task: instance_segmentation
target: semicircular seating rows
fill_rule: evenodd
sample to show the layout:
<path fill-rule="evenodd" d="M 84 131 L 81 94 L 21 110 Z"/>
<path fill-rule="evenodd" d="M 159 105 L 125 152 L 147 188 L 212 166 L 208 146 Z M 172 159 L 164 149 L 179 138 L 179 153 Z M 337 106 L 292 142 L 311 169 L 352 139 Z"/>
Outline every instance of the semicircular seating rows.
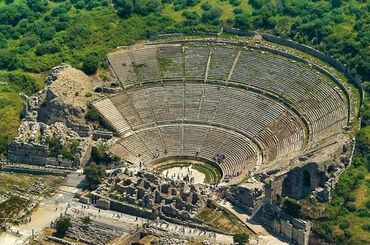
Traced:
<path fill-rule="evenodd" d="M 236 179 L 251 173 L 261 166 L 266 166 L 291 159 L 309 150 L 311 146 L 334 135 L 339 135 L 348 122 L 348 102 L 342 91 L 331 81 L 322 74 L 306 65 L 265 51 L 222 43 L 203 44 L 191 43 L 148 45 L 141 48 L 128 49 L 111 54 L 107 57 L 112 72 L 125 90 L 117 94 L 95 101 L 93 106 L 111 127 L 122 136 L 112 147 L 110 151 L 135 164 L 144 164 L 168 157 L 195 157 L 214 162 L 220 166 L 225 177 Z"/>

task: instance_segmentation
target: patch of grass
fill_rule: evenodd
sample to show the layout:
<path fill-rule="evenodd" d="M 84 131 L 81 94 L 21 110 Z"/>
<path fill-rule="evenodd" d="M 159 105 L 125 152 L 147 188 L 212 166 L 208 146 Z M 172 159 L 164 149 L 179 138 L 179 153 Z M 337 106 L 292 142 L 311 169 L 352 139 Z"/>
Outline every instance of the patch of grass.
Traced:
<path fill-rule="evenodd" d="M 212 227 L 231 233 L 243 233 L 252 234 L 251 230 L 247 227 L 234 215 L 230 213 L 223 210 L 207 208 L 203 208 L 196 216 L 196 217 L 204 221 L 204 222 Z"/>
<path fill-rule="evenodd" d="M 11 196 L 8 200 L 0 204 L 0 224 L 4 222 L 8 219 L 9 219 L 14 222 L 17 223 L 17 221 L 11 219 L 16 219 L 19 213 L 24 209 L 31 203 L 28 199 L 18 196 Z"/>
<path fill-rule="evenodd" d="M 18 190 L 24 190 L 23 194 L 24 193 L 28 193 L 31 186 L 37 183 L 42 183 L 44 187 L 41 191 L 43 195 L 48 195 L 55 191 L 55 189 L 59 186 L 63 179 L 62 177 L 48 175 L 42 176 L 29 174 L 9 173 L 4 172 L 0 172 L 0 192 L 12 192 Z"/>

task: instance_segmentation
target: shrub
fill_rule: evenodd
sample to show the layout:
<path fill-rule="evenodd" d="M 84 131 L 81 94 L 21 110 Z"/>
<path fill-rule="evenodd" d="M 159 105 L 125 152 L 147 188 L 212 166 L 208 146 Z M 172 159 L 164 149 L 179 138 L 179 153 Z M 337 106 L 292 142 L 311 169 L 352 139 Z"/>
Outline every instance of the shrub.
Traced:
<path fill-rule="evenodd" d="M 283 208 L 284 211 L 288 214 L 294 217 L 300 217 L 301 213 L 301 206 L 296 200 L 288 198 L 287 197 L 284 201 Z"/>
<path fill-rule="evenodd" d="M 96 163 L 91 163 L 89 166 L 85 167 L 83 172 L 85 175 L 86 180 L 92 184 L 99 184 L 101 183 L 102 179 L 106 174 L 105 169 L 105 167 L 101 165 L 97 165 Z"/>
<path fill-rule="evenodd" d="M 99 120 L 99 115 L 94 109 L 90 108 L 88 108 L 86 115 L 85 113 L 85 118 L 87 121 L 94 122 L 98 122 Z M 87 94 L 85 94 L 86 97 L 91 97 Z"/>
<path fill-rule="evenodd" d="M 58 218 L 55 224 L 56 234 L 61 237 L 64 237 L 66 233 L 72 226 L 71 220 L 70 218 L 66 216 L 61 216 L 63 217 Z"/>
<path fill-rule="evenodd" d="M 362 208 L 362 209 L 357 210 L 357 216 L 360 217 L 370 217 L 370 210 L 366 208 Z"/>
<path fill-rule="evenodd" d="M 234 6 L 239 6 L 241 3 L 241 1 L 239 0 L 229 0 L 229 3 Z"/>
<path fill-rule="evenodd" d="M 346 204 L 346 208 L 349 210 L 347 211 L 354 212 L 358 209 L 356 209 L 356 204 L 353 202 L 349 202 Z"/>
<path fill-rule="evenodd" d="M 361 228 L 366 231 L 369 232 L 370 232 L 370 223 L 366 223 L 362 225 Z"/>
<path fill-rule="evenodd" d="M 350 226 L 350 222 L 347 220 L 343 221 L 342 223 L 340 223 L 339 227 L 343 230 L 349 228 Z"/>
<path fill-rule="evenodd" d="M 57 43 L 50 42 L 46 42 L 46 43 L 41 44 L 36 48 L 35 53 L 36 55 L 41 56 L 47 54 L 56 53 L 60 51 L 60 45 Z"/>
<path fill-rule="evenodd" d="M 234 243 L 241 245 L 247 244 L 249 240 L 249 235 L 245 233 L 237 233 L 233 235 L 233 239 Z"/>
<path fill-rule="evenodd" d="M 208 2 L 204 2 L 206 3 L 202 3 L 201 8 L 205 11 L 209 11 L 212 7 L 212 5 Z"/>
<path fill-rule="evenodd" d="M 83 60 L 83 64 L 82 69 L 87 75 L 91 75 L 95 73 L 97 71 L 99 64 L 98 58 L 94 55 L 87 55 Z"/>
<path fill-rule="evenodd" d="M 240 28 L 241 29 L 246 30 L 250 28 L 251 22 L 251 18 L 249 14 L 245 12 L 236 15 L 235 19 L 235 23 L 236 27 Z"/>
<path fill-rule="evenodd" d="M 221 8 L 215 7 L 208 11 L 206 11 L 202 14 L 202 18 L 203 22 L 208 23 L 215 25 L 221 24 L 220 23 L 219 16 L 220 18 L 223 12 Z"/>
<path fill-rule="evenodd" d="M 81 220 L 83 224 L 87 225 L 91 223 L 92 221 L 89 216 L 84 216 L 86 217 L 82 217 Z"/>

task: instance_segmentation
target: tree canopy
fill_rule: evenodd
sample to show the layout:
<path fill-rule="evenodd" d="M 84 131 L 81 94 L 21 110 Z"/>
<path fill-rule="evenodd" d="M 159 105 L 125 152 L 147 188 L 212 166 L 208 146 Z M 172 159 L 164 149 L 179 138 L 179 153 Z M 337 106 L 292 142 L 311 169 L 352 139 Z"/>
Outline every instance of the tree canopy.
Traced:
<path fill-rule="evenodd" d="M 86 180 L 90 182 L 92 184 L 100 184 L 102 180 L 102 178 L 106 175 L 106 171 L 104 166 L 100 165 L 98 165 L 95 163 L 91 163 L 91 164 L 85 167 L 83 172 L 86 176 Z"/>

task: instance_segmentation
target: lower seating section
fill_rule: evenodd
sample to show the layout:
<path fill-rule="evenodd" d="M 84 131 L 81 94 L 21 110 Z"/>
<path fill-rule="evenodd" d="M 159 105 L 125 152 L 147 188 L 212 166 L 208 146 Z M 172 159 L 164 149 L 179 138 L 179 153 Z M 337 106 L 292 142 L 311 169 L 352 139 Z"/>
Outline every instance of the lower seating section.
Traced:
<path fill-rule="evenodd" d="M 266 160 L 272 160 L 285 154 L 286 149 L 302 149 L 304 142 L 304 126 L 295 115 L 291 113 L 288 109 L 268 98 L 258 94 L 240 89 L 207 84 L 176 84 L 161 86 L 152 86 L 145 88 L 135 89 L 131 89 L 111 97 L 111 100 L 116 107 L 133 129 L 137 130 L 144 127 L 165 124 L 172 121 L 181 121 L 195 122 L 198 124 L 213 124 L 239 131 L 251 138 L 257 140 L 266 150 Z M 269 142 L 273 139 L 276 139 L 273 143 Z"/>
<path fill-rule="evenodd" d="M 162 158 L 168 157 L 183 156 L 195 158 L 199 157 L 217 163 L 222 168 L 225 178 L 236 177 L 244 174 L 244 176 L 256 166 L 258 158 L 258 153 L 255 145 L 242 135 L 226 130 L 219 128 L 207 126 L 183 124 L 175 124 L 149 128 L 136 132 L 131 135 L 121 139 L 110 148 L 111 152 L 135 164 L 141 165 L 148 162 Z"/>

